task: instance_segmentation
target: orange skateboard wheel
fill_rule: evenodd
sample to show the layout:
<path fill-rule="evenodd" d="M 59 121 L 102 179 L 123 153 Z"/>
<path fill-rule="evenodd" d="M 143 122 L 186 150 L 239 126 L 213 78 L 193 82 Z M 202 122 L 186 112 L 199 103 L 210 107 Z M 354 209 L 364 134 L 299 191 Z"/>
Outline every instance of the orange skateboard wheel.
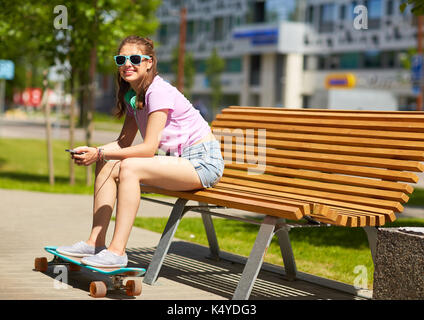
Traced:
<path fill-rule="evenodd" d="M 125 285 L 126 293 L 129 296 L 138 296 L 140 295 L 142 291 L 142 287 L 141 280 L 128 280 Z"/>
<path fill-rule="evenodd" d="M 95 298 L 98 298 L 105 297 L 107 292 L 107 288 L 106 284 L 102 281 L 92 281 L 90 285 L 90 295 Z"/>
<path fill-rule="evenodd" d="M 46 272 L 48 268 L 48 262 L 46 257 L 36 257 L 34 263 L 35 270 L 42 272 Z"/>

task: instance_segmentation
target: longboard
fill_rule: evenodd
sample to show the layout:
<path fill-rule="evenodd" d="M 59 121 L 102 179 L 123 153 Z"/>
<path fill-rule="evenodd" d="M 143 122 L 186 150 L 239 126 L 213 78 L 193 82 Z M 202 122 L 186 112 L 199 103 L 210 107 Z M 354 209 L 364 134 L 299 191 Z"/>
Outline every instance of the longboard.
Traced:
<path fill-rule="evenodd" d="M 128 276 L 137 277 L 144 275 L 147 269 L 134 267 L 116 268 L 100 268 L 86 265 L 82 263 L 80 258 L 65 255 L 56 251 L 57 247 L 51 246 L 43 247 L 46 251 L 54 256 L 52 261 L 48 262 L 46 257 L 40 257 L 35 259 L 35 270 L 43 272 L 47 271 L 49 265 L 69 265 L 69 271 L 78 271 L 83 268 L 109 276 L 112 278 L 112 285 L 108 286 L 104 281 L 93 281 L 90 285 L 90 295 L 97 298 L 106 296 L 107 290 L 110 289 L 125 289 L 128 296 L 137 296 L 141 294 L 141 279 L 127 280 L 125 284 L 123 280 Z"/>

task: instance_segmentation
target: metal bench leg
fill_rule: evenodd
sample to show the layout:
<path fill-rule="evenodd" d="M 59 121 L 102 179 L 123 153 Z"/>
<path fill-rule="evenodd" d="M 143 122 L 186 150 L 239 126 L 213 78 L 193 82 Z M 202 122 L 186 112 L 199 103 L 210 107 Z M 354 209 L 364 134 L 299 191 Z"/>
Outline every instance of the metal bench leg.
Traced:
<path fill-rule="evenodd" d="M 363 228 L 366 233 L 368 240 L 368 241 L 370 248 L 373 261 L 375 262 L 376 249 L 377 239 L 377 234 L 378 228 L 376 227 L 363 227 Z"/>
<path fill-rule="evenodd" d="M 276 225 L 278 218 L 270 216 L 266 216 L 263 221 L 260 227 L 258 234 L 251 252 L 244 269 L 240 280 L 233 296 L 233 300 L 247 300 L 249 297 L 263 262 L 266 251 L 271 241 L 274 234 L 275 225 Z"/>
<path fill-rule="evenodd" d="M 152 285 L 156 280 L 171 243 L 183 214 L 185 206 L 188 200 L 179 198 L 174 205 L 171 213 L 162 236 L 153 256 L 152 260 L 149 265 L 143 281 L 145 283 Z"/>
<path fill-rule="evenodd" d="M 294 256 L 289 236 L 289 229 L 285 226 L 281 226 L 276 233 L 278 240 L 283 260 L 284 264 L 284 268 L 286 276 L 290 281 L 295 280 L 297 272 L 297 270 Z M 281 219 L 277 222 L 281 223 L 285 223 L 285 219 Z"/>
<path fill-rule="evenodd" d="M 206 233 L 209 245 L 211 257 L 210 258 L 217 261 L 219 260 L 219 257 L 220 251 L 217 239 L 216 234 L 213 223 L 212 218 L 209 214 L 205 213 L 201 213 L 202 218 Z M 199 205 L 206 205 L 208 204 L 204 203 L 199 202 Z"/>

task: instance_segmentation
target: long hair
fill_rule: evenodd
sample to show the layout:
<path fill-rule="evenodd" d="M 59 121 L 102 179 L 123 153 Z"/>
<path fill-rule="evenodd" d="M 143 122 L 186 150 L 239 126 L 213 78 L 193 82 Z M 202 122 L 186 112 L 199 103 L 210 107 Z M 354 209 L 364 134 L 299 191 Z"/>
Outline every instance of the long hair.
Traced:
<path fill-rule="evenodd" d="M 150 56 L 152 60 L 152 66 L 143 77 L 142 77 L 137 85 L 136 94 L 137 92 L 136 103 L 137 109 L 141 109 L 144 107 L 145 97 L 146 92 L 148 88 L 153 81 L 154 77 L 158 74 L 157 67 L 157 59 L 155 54 L 153 41 L 147 37 L 145 38 L 133 35 L 132 35 L 125 38 L 121 43 L 117 51 L 118 55 L 123 46 L 130 43 L 138 45 L 143 54 Z M 116 110 L 117 108 L 116 117 L 121 118 L 126 112 L 125 99 L 125 95 L 130 88 L 130 84 L 121 77 L 119 71 L 117 73 L 117 97 Z"/>

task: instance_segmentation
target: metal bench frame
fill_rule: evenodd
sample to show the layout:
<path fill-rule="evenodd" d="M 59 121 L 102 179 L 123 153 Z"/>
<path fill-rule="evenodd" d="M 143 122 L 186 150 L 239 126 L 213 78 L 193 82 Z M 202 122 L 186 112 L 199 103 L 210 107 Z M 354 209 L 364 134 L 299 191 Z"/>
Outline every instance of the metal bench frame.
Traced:
<path fill-rule="evenodd" d="M 159 243 L 146 272 L 143 282 L 152 286 L 156 281 L 179 224 L 185 213 L 191 211 L 200 213 L 205 228 L 210 250 L 210 258 L 216 260 L 223 259 L 246 264 L 232 299 L 237 300 L 248 300 L 261 268 L 284 275 L 289 280 L 293 281 L 298 279 L 370 299 L 370 294 L 368 290 L 340 282 L 297 271 L 295 259 L 291 245 L 289 234 L 290 229 L 297 227 L 313 227 L 330 226 L 322 223 L 314 223 L 312 219 L 307 219 L 308 224 L 303 225 L 299 224 L 287 224 L 285 219 L 264 214 L 262 221 L 215 212 L 210 209 L 227 209 L 226 207 L 210 205 L 199 202 L 199 206 L 187 206 L 188 199 L 178 198 L 175 204 L 143 196 L 141 199 L 173 207 Z M 242 221 L 260 226 L 257 237 L 247 260 L 235 255 L 220 251 L 211 215 L 229 219 Z M 285 268 L 273 266 L 263 266 L 264 257 L 274 235 L 277 236 Z M 366 232 L 372 255 L 374 261 L 378 227 L 362 227 Z"/>

